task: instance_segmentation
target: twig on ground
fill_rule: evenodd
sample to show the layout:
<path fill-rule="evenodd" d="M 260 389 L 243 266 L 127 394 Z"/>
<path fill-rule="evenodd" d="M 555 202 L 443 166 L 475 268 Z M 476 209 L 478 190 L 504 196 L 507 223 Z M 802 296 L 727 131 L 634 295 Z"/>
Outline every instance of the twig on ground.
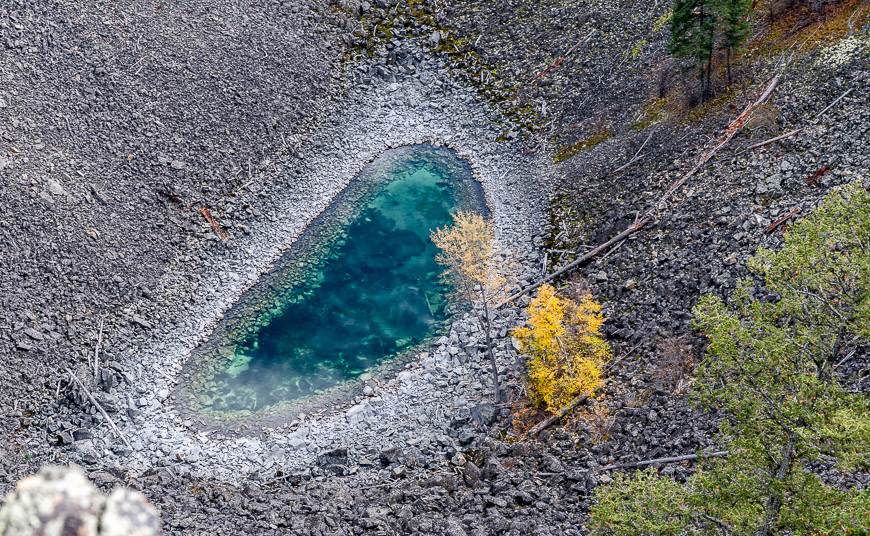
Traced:
<path fill-rule="evenodd" d="M 641 153 L 654 134 L 654 131 L 651 131 L 641 146 L 631 159 L 625 164 L 614 170 L 612 173 L 616 174 L 626 169 L 641 159 L 645 155 L 641 154 Z"/>
<path fill-rule="evenodd" d="M 603 372 L 608 372 L 621 362 L 628 357 L 644 343 L 640 342 L 624 353 L 618 358 L 608 363 L 604 368 Z"/>
<path fill-rule="evenodd" d="M 776 142 L 793 136 L 805 130 L 806 128 L 802 127 L 790 131 L 785 133 L 763 141 L 754 144 L 747 147 L 738 153 L 738 155 L 743 154 L 752 150 L 766 146 Z"/>
<path fill-rule="evenodd" d="M 525 84 L 530 84 L 544 78 L 556 70 L 583 44 L 588 41 L 598 30 L 592 29 L 589 34 L 582 38 L 576 43 L 566 52 L 555 60 L 541 71 L 536 74 L 529 79 Z M 517 90 L 515 98 L 518 98 L 523 86 L 519 86 Z"/>
<path fill-rule="evenodd" d="M 774 221 L 765 229 L 768 234 L 775 232 L 774 231 L 786 222 L 791 219 L 798 215 L 801 211 L 800 207 L 793 207 L 790 211 L 783 215 L 778 218 Z"/>
<path fill-rule="evenodd" d="M 837 104 L 844 98 L 850 94 L 854 89 L 853 87 L 847 90 L 833 101 L 825 108 L 814 117 L 814 121 L 818 119 L 825 113 L 832 108 Z"/>
<path fill-rule="evenodd" d="M 542 431 L 558 421 L 575 409 L 575 408 L 589 399 L 589 395 L 581 395 L 572 400 L 569 404 L 564 407 L 557 413 L 540 422 L 528 431 L 526 435 L 529 436 L 536 436 Z"/>
<path fill-rule="evenodd" d="M 214 233 L 218 236 L 220 240 L 224 241 L 229 238 L 227 231 L 221 226 L 213 216 L 207 206 L 202 206 L 198 211 L 206 220 L 210 225 Z"/>
<path fill-rule="evenodd" d="M 821 177 L 831 169 L 830 165 L 825 164 L 819 168 L 813 173 L 807 177 L 805 179 L 806 184 L 811 187 L 818 187 L 820 182 Z"/>
<path fill-rule="evenodd" d="M 94 379 L 95 385 L 99 380 L 99 359 L 103 335 L 104 319 L 101 317 L 98 330 L 98 336 L 95 348 L 94 357 L 93 369 Z"/>
<path fill-rule="evenodd" d="M 127 438 L 116 425 L 112 419 L 87 388 L 69 368 L 65 368 L 65 372 L 69 374 L 71 378 L 87 396 L 91 402 L 98 410 L 107 421 L 111 428 L 115 433 L 131 451 L 134 450 Z"/>

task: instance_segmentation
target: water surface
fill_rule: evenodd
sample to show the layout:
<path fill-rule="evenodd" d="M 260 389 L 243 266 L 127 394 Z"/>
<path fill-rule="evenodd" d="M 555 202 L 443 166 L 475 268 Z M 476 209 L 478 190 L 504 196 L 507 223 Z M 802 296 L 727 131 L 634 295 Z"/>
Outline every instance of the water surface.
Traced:
<path fill-rule="evenodd" d="M 449 224 L 454 210 L 484 210 L 479 190 L 467 165 L 450 151 L 427 146 L 417 146 L 390 151 L 367 167 L 295 244 L 274 270 L 232 309 L 208 343 L 195 354 L 193 390 L 200 410 L 215 412 L 250 412 L 322 393 L 354 379 L 391 358 L 416 347 L 440 331 L 447 318 L 449 289 L 443 281 L 435 257 L 438 252 L 428 236 L 432 229 Z"/>

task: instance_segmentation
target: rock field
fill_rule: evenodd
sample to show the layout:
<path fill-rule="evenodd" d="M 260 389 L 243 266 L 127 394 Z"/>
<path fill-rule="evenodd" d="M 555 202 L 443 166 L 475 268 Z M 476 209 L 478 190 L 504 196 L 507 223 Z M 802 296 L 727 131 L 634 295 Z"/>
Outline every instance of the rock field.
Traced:
<path fill-rule="evenodd" d="M 664 34 L 652 28 L 665 3 L 501 0 L 491 1 L 338 0 L 124 2 L 8 0 L 0 6 L 0 273 L 0 494 L 44 464 L 76 463 L 101 490 L 121 485 L 140 490 L 159 509 L 165 534 L 332 534 L 585 535 L 584 523 L 593 487 L 610 479 L 604 465 L 694 451 L 715 440 L 715 419 L 694 409 L 657 370 L 667 345 L 677 339 L 697 356 L 702 346 L 689 327 L 691 307 L 702 293 L 728 294 L 758 245 L 776 246 L 780 235 L 768 227 L 791 210 L 806 214 L 832 186 L 870 178 L 870 57 L 866 27 L 857 52 L 824 45 L 793 60 L 774 97 L 775 133 L 805 126 L 801 133 L 759 150 L 741 150 L 769 133 L 743 132 L 669 203 L 654 225 L 579 271 L 605 309 L 607 334 L 618 356 L 602 398 L 614 420 L 602 438 L 577 418 L 544 431 L 537 439 L 507 437 L 523 393 L 523 365 L 508 332 L 523 321 L 521 307 L 503 307 L 496 318 L 497 353 L 510 402 L 496 407 L 476 325 L 469 315 L 457 318 L 448 334 L 393 373 L 372 376 L 344 403 L 261 425 L 211 427 L 177 408 L 174 395 L 186 357 L 236 301 L 368 162 L 388 148 L 420 143 L 449 146 L 471 164 L 494 217 L 499 245 L 521 263 L 522 284 L 622 230 L 696 160 L 774 71 L 776 59 L 762 61 L 732 102 L 694 121 L 654 121 L 637 128 L 660 81 Z M 359 29 L 386 23 L 406 8 L 417 14 L 382 38 Z M 559 153 L 605 128 L 608 134 L 599 144 L 563 159 Z M 528 81 L 577 42 L 577 49 L 541 80 Z M 71 369 L 111 419 L 111 423 L 69 378 Z M 450 46 L 471 41 L 476 54 L 453 54 Z M 229 238 L 222 241 L 203 215 L 210 214 Z M 676 464 L 664 470 L 685 476 L 692 468 Z M 641 148 L 640 161 L 616 173 Z M 851 88 L 835 107 L 816 115 Z M 514 103 L 513 82 L 524 91 Z"/>

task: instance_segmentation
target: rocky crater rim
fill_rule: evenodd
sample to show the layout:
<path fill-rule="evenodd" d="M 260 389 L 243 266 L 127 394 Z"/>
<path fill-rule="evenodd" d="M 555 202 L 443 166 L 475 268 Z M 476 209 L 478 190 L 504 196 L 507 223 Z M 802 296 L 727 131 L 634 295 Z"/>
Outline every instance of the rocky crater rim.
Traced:
<path fill-rule="evenodd" d="M 318 451 L 341 446 L 364 450 L 388 446 L 416 437 L 442 433 L 450 421 L 445 415 L 458 408 L 466 408 L 486 398 L 486 387 L 481 384 L 472 364 L 435 368 L 433 363 L 450 341 L 440 340 L 432 344 L 441 349 L 421 353 L 429 359 L 411 359 L 400 373 L 379 379 L 374 395 L 367 398 L 374 420 L 349 418 L 346 406 L 360 398 L 351 392 L 338 407 L 321 407 L 289 422 L 285 419 L 262 426 L 214 427 L 179 410 L 171 396 L 182 378 L 184 362 L 211 334 L 229 309 L 270 270 L 313 220 L 318 217 L 365 167 L 387 150 L 420 144 L 448 148 L 469 165 L 473 177 L 482 187 L 484 200 L 493 220 L 498 244 L 534 270 L 538 254 L 532 237 L 545 226 L 545 203 L 550 190 L 551 162 L 547 154 L 523 155 L 513 142 L 497 142 L 499 116 L 470 89 L 460 86 L 436 64 L 429 67 L 435 75 L 425 83 L 417 79 L 360 89 L 343 98 L 347 105 L 315 135 L 287 141 L 299 158 L 280 154 L 264 169 L 251 194 L 232 202 L 238 205 L 252 199 L 267 199 L 262 216 L 252 223 L 248 236 L 234 236 L 222 247 L 215 249 L 212 263 L 195 268 L 202 283 L 194 284 L 189 269 L 172 266 L 161 281 L 166 299 L 153 314 L 163 319 L 153 331 L 150 343 L 122 358 L 133 380 L 127 403 L 136 414 L 120 423 L 134 449 L 121 448 L 109 429 L 104 427 L 102 438 L 118 457 L 114 462 L 135 470 L 144 470 L 167 458 L 188 460 L 195 474 L 210 474 L 229 479 L 256 471 L 293 470 L 309 465 Z M 436 387 L 444 374 L 454 378 L 451 391 Z M 292 175 L 296 179 L 292 189 L 279 183 Z M 142 302 L 140 312 L 150 316 L 146 308 L 156 306 Z M 507 364 L 512 357 L 504 352 L 499 357 Z M 456 321 L 448 331 L 455 333 Z"/>

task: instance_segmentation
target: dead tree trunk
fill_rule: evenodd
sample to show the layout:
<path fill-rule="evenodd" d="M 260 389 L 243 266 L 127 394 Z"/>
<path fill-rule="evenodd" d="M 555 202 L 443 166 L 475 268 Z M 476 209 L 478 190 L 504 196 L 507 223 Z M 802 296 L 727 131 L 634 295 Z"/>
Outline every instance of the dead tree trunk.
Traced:
<path fill-rule="evenodd" d="M 494 403 L 498 405 L 501 401 L 501 392 L 497 362 L 493 348 L 493 343 L 491 329 L 491 322 L 490 309 L 487 296 L 485 290 L 481 290 L 481 294 L 483 303 L 484 311 L 483 319 L 487 351 L 491 366 L 491 372 L 493 380 L 494 390 Z"/>

